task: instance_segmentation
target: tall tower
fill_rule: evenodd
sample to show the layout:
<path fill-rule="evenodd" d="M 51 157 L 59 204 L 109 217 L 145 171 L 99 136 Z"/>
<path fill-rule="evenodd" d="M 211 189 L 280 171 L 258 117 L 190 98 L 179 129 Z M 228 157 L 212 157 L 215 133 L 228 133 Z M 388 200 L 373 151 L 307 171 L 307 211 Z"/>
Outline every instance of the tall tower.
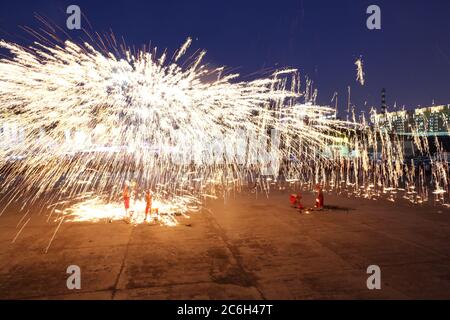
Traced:
<path fill-rule="evenodd" d="M 387 89 L 383 88 L 381 94 L 381 112 L 382 114 L 386 114 L 387 110 L 386 99 L 386 90 Z"/>

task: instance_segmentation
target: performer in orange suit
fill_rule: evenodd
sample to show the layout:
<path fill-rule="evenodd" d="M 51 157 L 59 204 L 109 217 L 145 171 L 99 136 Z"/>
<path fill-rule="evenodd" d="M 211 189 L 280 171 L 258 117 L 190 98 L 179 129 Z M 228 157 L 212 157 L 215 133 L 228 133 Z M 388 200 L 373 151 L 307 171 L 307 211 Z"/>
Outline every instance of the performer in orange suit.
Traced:
<path fill-rule="evenodd" d="M 322 188 L 318 183 L 316 186 L 316 193 L 317 191 L 316 198 L 316 202 L 315 207 L 320 210 L 324 208 L 324 197 L 323 193 Z"/>
<path fill-rule="evenodd" d="M 151 215 L 152 205 L 152 194 L 151 190 L 147 190 L 145 196 L 146 205 L 145 212 L 145 217 L 144 221 L 147 221 L 147 219 L 149 212 Z"/>
<path fill-rule="evenodd" d="M 295 208 L 297 199 L 297 196 L 295 194 L 291 194 L 289 199 L 292 207 Z"/>
<path fill-rule="evenodd" d="M 130 202 L 131 194 L 128 181 L 127 183 L 126 181 L 123 191 L 123 198 L 125 209 L 126 215 L 128 218 L 129 214 Z"/>

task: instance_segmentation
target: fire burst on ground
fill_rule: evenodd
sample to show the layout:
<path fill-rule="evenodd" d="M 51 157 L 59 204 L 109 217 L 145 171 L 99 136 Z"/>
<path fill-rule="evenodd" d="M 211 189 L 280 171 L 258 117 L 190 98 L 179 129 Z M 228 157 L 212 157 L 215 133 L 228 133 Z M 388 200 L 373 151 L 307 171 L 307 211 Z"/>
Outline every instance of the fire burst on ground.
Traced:
<path fill-rule="evenodd" d="M 171 201 L 154 199 L 151 212 L 145 221 L 145 214 L 146 202 L 140 199 L 132 200 L 129 216 L 126 214 L 123 203 L 115 202 L 108 202 L 100 197 L 93 197 L 78 202 L 61 211 L 55 210 L 56 213 L 61 213 L 64 215 L 66 222 L 100 222 L 125 221 L 135 225 L 145 223 L 152 223 L 167 226 L 175 226 L 178 224 L 177 217 L 182 216 L 189 219 L 188 213 L 199 211 L 199 207 L 192 205 L 192 199 L 179 197 Z"/>

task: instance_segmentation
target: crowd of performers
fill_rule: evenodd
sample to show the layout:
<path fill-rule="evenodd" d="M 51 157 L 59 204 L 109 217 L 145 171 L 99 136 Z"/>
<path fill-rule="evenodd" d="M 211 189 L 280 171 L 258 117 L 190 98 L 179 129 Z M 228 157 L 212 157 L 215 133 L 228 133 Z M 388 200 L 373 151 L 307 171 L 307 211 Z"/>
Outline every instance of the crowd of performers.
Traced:
<path fill-rule="evenodd" d="M 123 199 L 125 210 L 125 221 L 130 223 L 133 218 L 135 212 L 132 210 L 130 210 L 130 204 L 132 197 L 136 203 L 138 195 L 136 189 L 136 183 L 130 184 L 127 180 L 123 189 Z M 147 189 L 145 192 L 145 215 L 144 222 L 148 222 L 149 217 L 154 217 L 154 212 L 157 219 L 159 216 L 159 210 L 157 207 L 153 207 L 153 193 L 151 189 Z M 324 196 L 323 191 L 321 185 L 317 184 L 315 188 L 316 194 L 315 204 L 314 208 L 317 210 L 324 210 Z M 292 207 L 298 209 L 301 213 L 305 208 L 302 203 L 302 195 L 300 191 L 296 194 L 290 194 L 290 202 Z"/>
<path fill-rule="evenodd" d="M 137 197 L 138 197 L 136 189 L 136 184 L 134 181 L 131 185 L 130 182 L 126 181 L 123 190 L 123 198 L 125 210 L 125 221 L 130 223 L 133 218 L 135 212 L 132 210 L 130 210 L 130 204 L 132 197 L 136 203 Z M 159 216 L 159 210 L 157 207 L 153 207 L 153 193 L 151 189 L 147 189 L 145 192 L 145 215 L 144 222 L 148 222 L 148 217 L 155 213 L 157 219 Z"/>
<path fill-rule="evenodd" d="M 322 187 L 318 184 L 315 189 L 316 193 L 315 206 L 313 207 L 317 210 L 323 210 L 324 208 L 324 196 L 323 192 Z M 301 212 L 306 209 L 305 208 L 302 203 L 302 196 L 301 192 L 296 193 L 298 194 L 291 194 L 290 197 L 290 202 L 292 207 L 296 208 Z"/>

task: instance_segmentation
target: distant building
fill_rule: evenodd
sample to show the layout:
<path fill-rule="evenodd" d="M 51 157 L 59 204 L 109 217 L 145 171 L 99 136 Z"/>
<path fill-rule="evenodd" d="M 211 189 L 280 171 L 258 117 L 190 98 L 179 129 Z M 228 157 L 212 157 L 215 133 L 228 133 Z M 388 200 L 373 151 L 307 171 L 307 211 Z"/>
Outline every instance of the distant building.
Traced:
<path fill-rule="evenodd" d="M 415 109 L 411 111 L 405 110 L 393 112 L 386 112 L 379 114 L 373 114 L 371 118 L 372 125 L 376 125 L 392 133 L 402 135 L 408 135 L 417 134 L 431 136 L 450 136 L 449 130 L 450 120 L 450 105 L 441 105 L 439 106 L 435 106 Z"/>
<path fill-rule="evenodd" d="M 427 133 L 433 135 L 449 135 L 450 105 L 442 105 L 440 106 L 435 106 L 433 107 L 416 109 L 414 113 L 414 119 L 419 133 Z"/>

